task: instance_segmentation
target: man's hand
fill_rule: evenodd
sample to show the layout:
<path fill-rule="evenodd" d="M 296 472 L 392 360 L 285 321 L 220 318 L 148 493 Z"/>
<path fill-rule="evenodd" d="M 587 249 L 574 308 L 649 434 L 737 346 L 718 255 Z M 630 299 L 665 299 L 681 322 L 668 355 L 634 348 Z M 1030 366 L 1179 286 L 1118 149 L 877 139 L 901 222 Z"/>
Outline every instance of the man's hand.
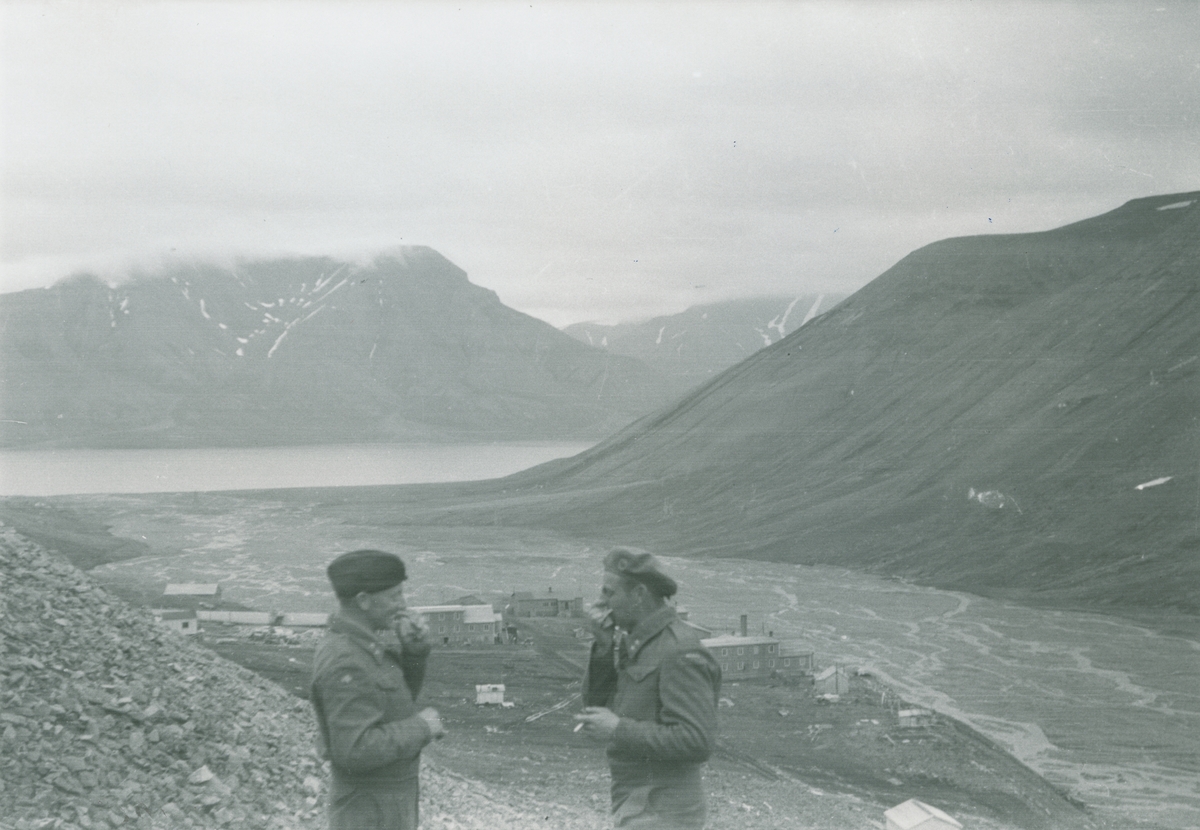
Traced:
<path fill-rule="evenodd" d="M 618 716 L 606 707 L 596 707 L 590 706 L 584 708 L 583 712 L 574 716 L 575 720 L 579 722 L 587 733 L 603 741 L 608 741 L 615 731 L 620 720 Z"/>
<path fill-rule="evenodd" d="M 431 735 L 435 740 L 443 738 L 447 733 L 443 725 L 437 710 L 431 707 L 428 707 L 418 712 L 418 716 L 422 718 L 430 728 Z"/>
<path fill-rule="evenodd" d="M 430 629 L 422 615 L 405 613 L 400 617 L 396 626 L 397 635 L 405 652 L 418 655 L 428 653 L 431 647 L 428 637 Z"/>
<path fill-rule="evenodd" d="M 612 616 L 612 612 L 603 601 L 592 604 L 587 609 L 587 616 L 591 633 L 598 644 L 605 650 L 612 645 L 615 629 L 615 622 Z"/>

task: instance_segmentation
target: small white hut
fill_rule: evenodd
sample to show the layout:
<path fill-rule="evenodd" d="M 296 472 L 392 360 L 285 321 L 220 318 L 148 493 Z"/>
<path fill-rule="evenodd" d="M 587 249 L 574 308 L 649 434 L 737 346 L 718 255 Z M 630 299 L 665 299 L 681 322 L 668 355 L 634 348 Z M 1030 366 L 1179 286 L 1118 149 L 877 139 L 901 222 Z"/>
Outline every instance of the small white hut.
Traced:
<path fill-rule="evenodd" d="M 197 634 L 199 630 L 196 611 L 181 609 L 155 609 L 151 610 L 154 620 L 161 626 L 185 635 L 192 635 Z"/>
<path fill-rule="evenodd" d="M 505 684 L 476 684 L 476 705 L 481 705 L 490 704 L 503 706 L 504 702 Z"/>
<path fill-rule="evenodd" d="M 962 824 L 941 810 L 916 799 L 911 799 L 885 811 L 886 830 L 962 830 Z"/>

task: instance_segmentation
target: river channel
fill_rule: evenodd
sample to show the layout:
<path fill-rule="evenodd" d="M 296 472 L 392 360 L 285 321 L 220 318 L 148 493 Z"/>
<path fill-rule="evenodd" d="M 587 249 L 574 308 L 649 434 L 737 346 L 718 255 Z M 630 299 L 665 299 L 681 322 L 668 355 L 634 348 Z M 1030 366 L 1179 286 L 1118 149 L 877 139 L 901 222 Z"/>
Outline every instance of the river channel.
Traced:
<path fill-rule="evenodd" d="M 669 558 L 666 563 L 682 584 L 678 598 L 694 622 L 718 631 L 736 629 L 741 614 L 748 614 L 750 628 L 805 642 L 821 667 L 836 663 L 876 674 L 912 701 L 953 717 L 991 737 L 1043 776 L 1118 824 L 1178 829 L 1200 827 L 1200 638 L 1194 617 L 1137 621 L 1106 615 L 1033 608 L 831 568 L 742 561 Z M 595 597 L 603 550 L 550 535 L 504 528 L 422 528 L 366 525 L 334 506 L 296 499 L 215 494 L 75 497 L 57 500 L 110 516 L 114 532 L 181 552 L 105 566 L 99 575 L 120 580 L 221 581 L 226 597 L 266 610 L 329 610 L 331 605 L 323 568 L 334 552 L 364 546 L 385 547 L 403 554 L 410 567 L 409 595 L 411 604 L 440 604 L 471 592 L 490 600 L 519 589 Z"/>

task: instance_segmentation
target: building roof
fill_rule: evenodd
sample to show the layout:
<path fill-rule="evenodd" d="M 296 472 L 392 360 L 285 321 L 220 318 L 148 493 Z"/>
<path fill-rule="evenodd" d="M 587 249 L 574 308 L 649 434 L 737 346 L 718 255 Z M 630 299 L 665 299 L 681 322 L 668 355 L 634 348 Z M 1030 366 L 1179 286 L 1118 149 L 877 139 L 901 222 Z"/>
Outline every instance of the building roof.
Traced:
<path fill-rule="evenodd" d="M 800 641 L 781 641 L 779 651 L 780 655 L 786 657 L 797 657 L 812 656 L 813 652 L 811 648 L 807 643 Z"/>
<path fill-rule="evenodd" d="M 218 583 L 168 583 L 163 592 L 163 596 L 214 596 L 220 592 L 220 588 Z"/>
<path fill-rule="evenodd" d="M 290 612 L 282 614 L 282 624 L 289 626 L 327 626 L 329 614 L 324 612 Z"/>
<path fill-rule="evenodd" d="M 737 646 L 777 644 L 778 640 L 772 637 L 756 635 L 745 636 L 737 635 L 722 635 L 714 637 L 705 638 L 700 641 L 706 648 Z"/>
<path fill-rule="evenodd" d="M 845 668 L 839 665 L 831 665 L 826 668 L 815 675 L 814 680 L 818 681 L 826 679 L 837 674 L 845 675 L 846 671 Z"/>
<path fill-rule="evenodd" d="M 903 830 L 915 830 L 919 828 L 963 828 L 962 824 L 941 810 L 918 800 L 914 798 L 885 811 L 885 818 Z"/>
<path fill-rule="evenodd" d="M 157 619 L 165 621 L 170 621 L 186 619 L 195 619 L 197 616 L 195 611 L 174 609 L 152 609 L 152 615 Z"/>
<path fill-rule="evenodd" d="M 679 618 L 679 621 L 685 625 L 695 630 L 705 638 L 711 638 L 712 630 L 683 618 Z"/>
<path fill-rule="evenodd" d="M 464 622 L 468 624 L 488 623 L 492 623 L 502 618 L 502 615 L 498 613 L 489 605 L 476 605 L 474 606 L 466 606 L 464 610 Z"/>
<path fill-rule="evenodd" d="M 419 614 L 464 612 L 464 617 L 476 616 L 481 619 L 468 619 L 467 622 L 491 622 L 495 613 L 493 608 L 490 604 L 470 605 L 453 604 L 455 605 L 413 606 L 408 609 Z M 486 614 L 486 619 L 481 618 Z"/>

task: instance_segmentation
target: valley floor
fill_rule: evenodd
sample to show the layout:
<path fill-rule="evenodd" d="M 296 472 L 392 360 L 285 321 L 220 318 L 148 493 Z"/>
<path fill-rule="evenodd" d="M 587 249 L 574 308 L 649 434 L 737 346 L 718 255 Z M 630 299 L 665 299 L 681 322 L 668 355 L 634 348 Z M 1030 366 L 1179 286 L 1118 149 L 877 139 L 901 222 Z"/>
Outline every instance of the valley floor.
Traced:
<path fill-rule="evenodd" d="M 706 768 L 712 827 L 774 828 L 882 826 L 884 810 L 913 796 L 941 807 L 973 828 L 1082 828 L 1094 826 L 1082 810 L 999 749 L 958 723 L 941 717 L 927 728 L 899 728 L 895 710 L 900 702 L 869 677 L 854 677 L 851 691 L 835 704 L 815 699 L 809 682 L 740 682 L 722 686 L 720 750 Z M 540 802 L 561 804 L 584 813 L 607 810 L 608 773 L 602 748 L 572 729 L 585 646 L 573 636 L 576 619 L 522 620 L 520 632 L 525 645 L 436 649 L 431 659 L 422 701 L 439 709 L 450 736 L 426 751 L 430 761 L 469 779 Z M 313 647 L 255 643 L 231 626 L 223 632 L 211 628 L 205 639 L 219 653 L 304 697 Z M 503 683 L 512 708 L 476 705 L 471 695 L 476 683 Z"/>

